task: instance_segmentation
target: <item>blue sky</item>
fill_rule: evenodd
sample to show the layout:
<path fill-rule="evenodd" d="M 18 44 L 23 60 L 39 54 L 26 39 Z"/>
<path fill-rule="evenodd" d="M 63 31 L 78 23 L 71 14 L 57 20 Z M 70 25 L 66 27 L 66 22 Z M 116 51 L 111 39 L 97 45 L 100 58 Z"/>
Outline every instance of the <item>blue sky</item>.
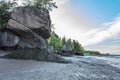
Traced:
<path fill-rule="evenodd" d="M 115 17 L 119 15 L 120 11 L 120 6 L 119 8 L 120 4 L 120 0 L 71 0 L 70 2 L 73 6 L 77 6 L 78 10 L 82 7 L 82 8 L 86 9 L 86 10 L 90 15 L 91 17 L 96 18 L 96 23 L 101 24 L 101 23 L 113 20 Z"/>

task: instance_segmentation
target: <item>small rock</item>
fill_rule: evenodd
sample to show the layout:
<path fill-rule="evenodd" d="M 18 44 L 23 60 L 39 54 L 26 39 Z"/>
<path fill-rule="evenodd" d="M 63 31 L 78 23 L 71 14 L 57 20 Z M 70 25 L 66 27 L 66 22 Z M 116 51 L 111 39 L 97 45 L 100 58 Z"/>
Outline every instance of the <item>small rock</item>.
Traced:
<path fill-rule="evenodd" d="M 53 46 L 49 46 L 48 49 L 49 54 L 50 53 L 54 53 L 54 47 Z"/>

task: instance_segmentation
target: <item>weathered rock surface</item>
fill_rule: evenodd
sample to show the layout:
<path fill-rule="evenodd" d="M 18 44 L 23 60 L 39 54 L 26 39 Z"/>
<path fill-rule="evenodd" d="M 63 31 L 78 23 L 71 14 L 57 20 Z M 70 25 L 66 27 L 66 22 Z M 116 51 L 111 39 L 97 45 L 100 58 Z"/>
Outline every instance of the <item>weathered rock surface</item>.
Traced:
<path fill-rule="evenodd" d="M 20 40 L 19 37 L 10 32 L 6 31 L 4 32 L 0 32 L 0 47 L 12 47 L 17 45 Z"/>
<path fill-rule="evenodd" d="M 15 21 L 20 24 L 24 25 L 26 28 L 27 29 L 28 28 L 32 30 L 34 32 L 46 39 L 50 37 L 51 31 L 51 27 L 50 29 L 51 24 L 50 15 L 49 17 L 49 12 L 46 10 L 42 11 L 38 10 L 28 7 L 19 7 L 15 8 L 11 16 L 11 18 L 14 22 Z M 8 26 L 8 28 L 12 28 L 11 27 L 12 26 L 13 30 L 15 28 L 21 30 L 19 26 L 15 26 L 11 25 L 10 23 L 10 27 Z M 9 24 L 11 21 L 10 19 Z"/>
<path fill-rule="evenodd" d="M 7 51 L 0 50 L 0 57 L 5 56 L 3 55 L 11 54 L 9 53 L 11 52 Z"/>
<path fill-rule="evenodd" d="M 72 51 L 72 49 L 70 45 L 68 44 L 64 44 L 61 49 L 63 51 L 67 52 Z"/>
<path fill-rule="evenodd" d="M 79 52 L 73 51 L 71 46 L 69 45 L 71 44 L 64 44 L 61 49 L 61 52 L 59 54 L 63 56 L 68 56 L 75 55 L 84 56 L 84 53 L 83 52 Z"/>
<path fill-rule="evenodd" d="M 60 56 L 56 54 L 50 53 L 45 49 L 39 49 L 35 48 L 37 49 L 33 48 L 34 49 L 26 48 L 20 48 L 22 49 L 18 49 L 12 52 L 12 54 L 10 54 L 3 56 L 3 58 L 7 58 L 20 59 L 28 59 L 40 61 L 46 61 L 51 62 L 49 61 L 54 62 L 67 63 L 71 62 L 68 60 L 66 60 Z"/>
<path fill-rule="evenodd" d="M 51 30 L 50 25 L 51 27 L 51 21 L 49 16 L 49 12 L 47 11 L 38 11 L 32 8 L 28 7 L 18 7 L 16 8 L 15 8 L 11 16 L 11 19 L 9 20 L 7 29 L 14 33 L 15 34 L 20 38 L 20 43 L 19 41 L 18 46 L 24 48 L 24 47 L 35 48 L 46 48 L 45 38 L 46 39 L 50 37 Z"/>
<path fill-rule="evenodd" d="M 52 46 L 48 46 L 48 48 L 47 48 L 49 53 L 54 53 L 55 51 L 54 52 L 54 47 Z"/>

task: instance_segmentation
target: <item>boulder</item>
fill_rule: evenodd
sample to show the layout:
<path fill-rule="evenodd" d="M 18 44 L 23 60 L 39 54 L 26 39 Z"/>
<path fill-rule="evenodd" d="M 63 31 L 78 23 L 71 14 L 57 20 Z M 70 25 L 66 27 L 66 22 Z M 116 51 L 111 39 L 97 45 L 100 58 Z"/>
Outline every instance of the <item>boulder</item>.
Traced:
<path fill-rule="evenodd" d="M 74 51 L 73 53 L 72 48 L 69 44 L 64 44 L 61 49 L 61 52 L 59 54 L 63 56 L 69 56 L 74 55 Z"/>
<path fill-rule="evenodd" d="M 6 51 L 0 50 L 0 58 L 5 55 L 10 54 L 10 52 Z"/>
<path fill-rule="evenodd" d="M 4 31 L 6 32 L 0 32 L 0 47 L 11 47 L 15 46 L 19 43 L 20 39 L 19 37 L 8 31 Z"/>
<path fill-rule="evenodd" d="M 11 19 L 15 21 L 20 24 L 24 25 L 25 27 L 30 29 L 34 32 L 46 39 L 50 37 L 51 31 L 51 22 L 49 14 L 50 13 L 46 10 L 42 11 L 44 10 L 38 10 L 34 8 L 26 7 L 18 7 L 14 9 L 12 15 L 11 14 Z M 17 27 L 15 27 L 17 26 L 14 26 L 15 28 L 21 30 L 18 25 Z M 10 27 L 12 26 L 14 25 L 10 25 Z M 9 26 L 8 27 L 9 29 Z"/>
<path fill-rule="evenodd" d="M 50 29 L 51 23 L 51 21 L 49 16 L 49 12 L 47 10 L 41 11 L 39 11 L 36 9 L 28 7 L 18 7 L 14 9 L 11 15 L 11 19 L 8 22 L 8 24 L 7 29 L 16 35 L 20 38 L 20 40 L 18 44 L 18 47 L 23 48 L 27 47 L 30 48 L 47 48 L 46 45 L 45 39 L 49 38 L 51 33 L 51 27 Z"/>
<path fill-rule="evenodd" d="M 50 53 L 54 53 L 54 47 L 52 46 L 48 46 L 48 52 Z"/>
<path fill-rule="evenodd" d="M 64 44 L 61 49 L 63 52 L 68 52 L 72 51 L 72 49 L 70 45 L 68 44 Z"/>

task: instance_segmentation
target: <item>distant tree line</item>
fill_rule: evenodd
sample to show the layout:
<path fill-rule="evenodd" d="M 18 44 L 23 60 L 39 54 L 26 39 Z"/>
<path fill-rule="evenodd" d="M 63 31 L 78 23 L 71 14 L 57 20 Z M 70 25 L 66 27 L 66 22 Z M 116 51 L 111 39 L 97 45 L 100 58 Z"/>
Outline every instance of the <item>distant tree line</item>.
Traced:
<path fill-rule="evenodd" d="M 100 55 L 100 52 L 96 51 L 92 51 L 84 49 L 84 48 L 77 40 L 73 40 L 69 38 L 68 40 L 66 37 L 61 37 L 63 38 L 59 37 L 54 31 L 51 33 L 51 37 L 50 38 L 46 40 L 47 44 L 47 46 L 53 46 L 55 51 L 60 52 L 63 45 L 68 44 L 71 46 L 72 50 L 72 51 L 76 53 L 76 52 L 79 53 L 83 53 L 89 55 Z"/>
<path fill-rule="evenodd" d="M 101 55 L 100 52 L 96 51 L 85 50 L 84 53 L 87 55 Z"/>
<path fill-rule="evenodd" d="M 56 52 L 57 50 L 58 52 L 61 51 L 62 46 L 66 44 L 69 44 L 71 46 L 72 50 L 72 51 L 76 52 L 80 52 L 83 53 L 84 51 L 84 49 L 78 41 L 76 40 L 67 39 L 66 37 L 60 38 L 62 37 L 60 37 L 53 31 L 50 38 L 48 39 L 47 40 L 47 45 L 49 46 L 53 46 Z"/>

